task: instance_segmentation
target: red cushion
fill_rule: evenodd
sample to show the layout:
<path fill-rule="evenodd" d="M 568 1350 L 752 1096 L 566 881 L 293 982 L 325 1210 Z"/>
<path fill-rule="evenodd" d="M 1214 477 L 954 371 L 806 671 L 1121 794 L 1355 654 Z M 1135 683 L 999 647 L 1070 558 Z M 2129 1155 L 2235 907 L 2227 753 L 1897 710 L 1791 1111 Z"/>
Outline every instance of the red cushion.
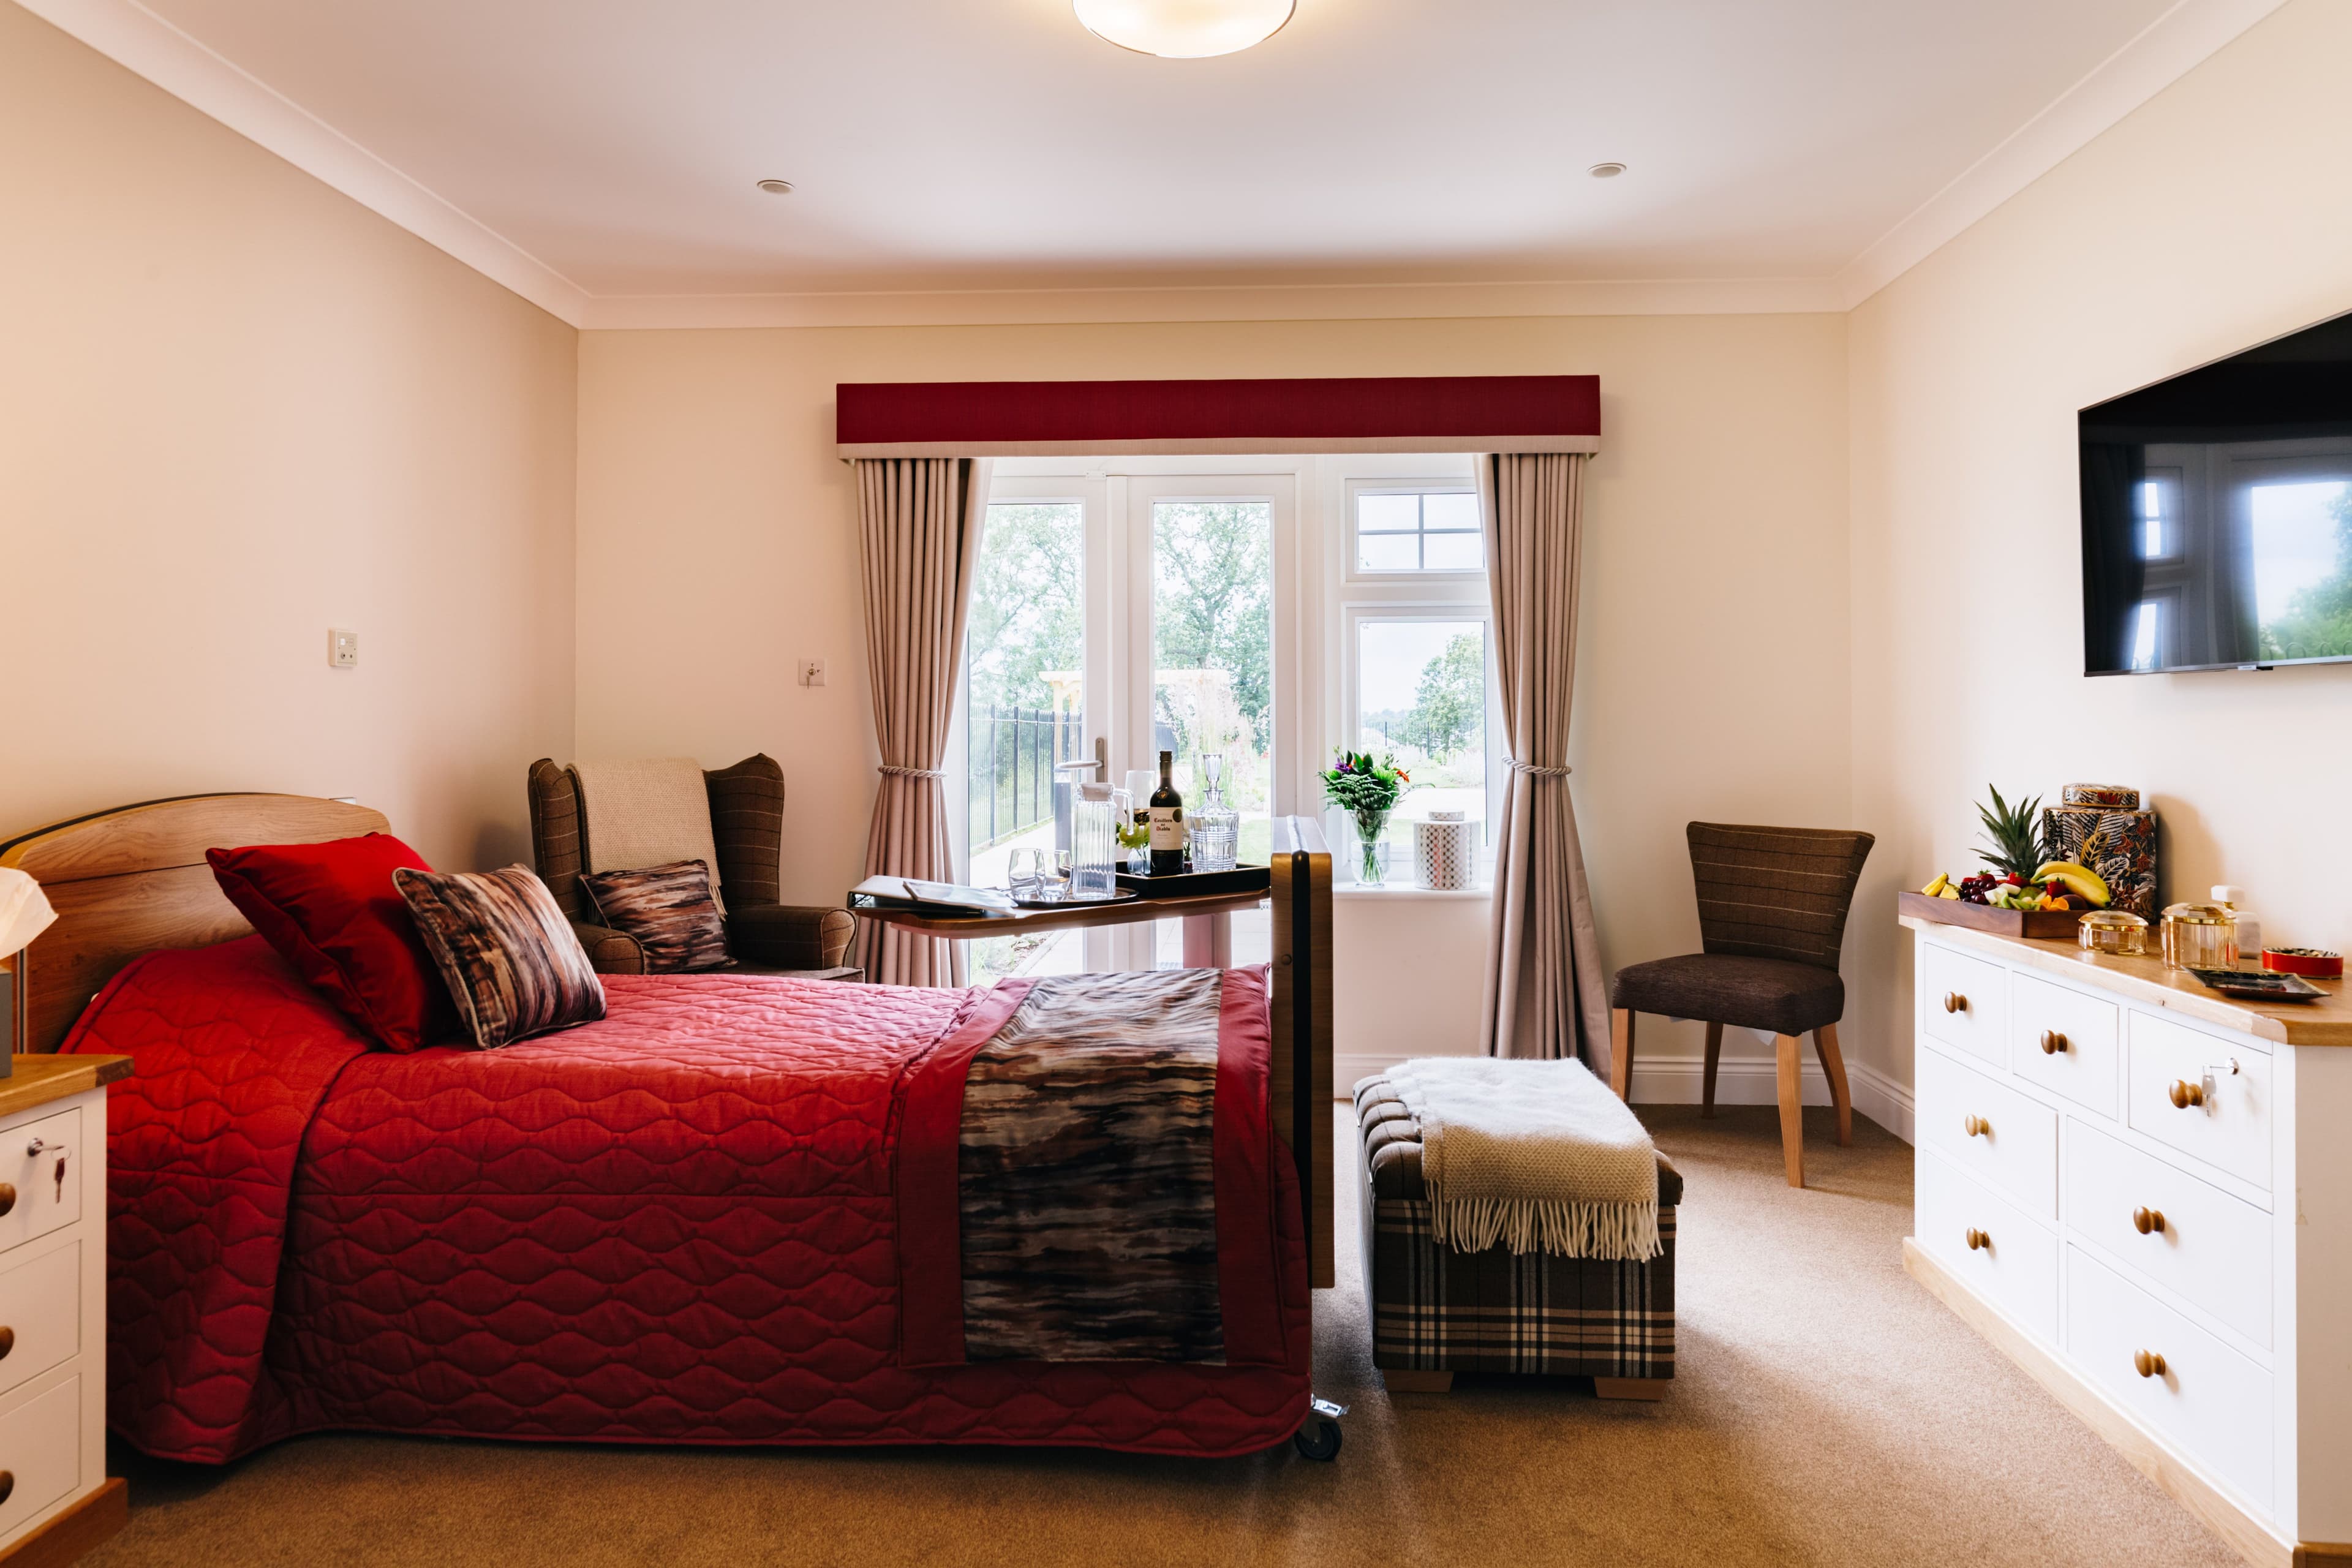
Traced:
<path fill-rule="evenodd" d="M 451 1040 L 458 1035 L 456 1009 L 393 879 L 396 868 L 432 869 L 414 850 L 392 835 L 377 833 L 324 843 L 206 850 L 206 858 L 223 891 L 267 941 L 309 984 L 385 1047 L 401 1053 Z"/>

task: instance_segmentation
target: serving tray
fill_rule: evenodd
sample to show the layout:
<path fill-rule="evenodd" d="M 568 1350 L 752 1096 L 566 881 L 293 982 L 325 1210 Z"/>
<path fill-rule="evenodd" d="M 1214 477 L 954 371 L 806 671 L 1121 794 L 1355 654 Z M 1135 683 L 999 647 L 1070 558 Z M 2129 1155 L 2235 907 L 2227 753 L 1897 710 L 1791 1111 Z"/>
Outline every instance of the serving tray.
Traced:
<path fill-rule="evenodd" d="M 1139 876 L 1125 872 L 1116 873 L 1117 886 L 1148 898 L 1220 895 L 1271 890 L 1271 873 L 1269 866 L 1243 864 L 1230 870 L 1201 871 L 1156 876 Z"/>
<path fill-rule="evenodd" d="M 1999 935 L 2026 940 L 2077 940 L 2081 919 L 2089 910 L 2023 910 L 2001 909 L 1908 891 L 1899 893 L 1899 914 L 1938 923 L 1961 926 Z"/>

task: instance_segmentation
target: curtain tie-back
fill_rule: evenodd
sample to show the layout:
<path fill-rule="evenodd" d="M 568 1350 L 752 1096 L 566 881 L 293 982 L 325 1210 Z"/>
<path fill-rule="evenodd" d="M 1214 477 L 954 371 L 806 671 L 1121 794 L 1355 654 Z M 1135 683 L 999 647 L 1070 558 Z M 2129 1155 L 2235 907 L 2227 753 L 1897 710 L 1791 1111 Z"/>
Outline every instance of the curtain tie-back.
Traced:
<path fill-rule="evenodd" d="M 1525 763 L 1514 758 L 1503 759 L 1511 770 L 1544 778 L 1563 778 L 1570 775 L 1572 770 L 1565 766 L 1553 767 Z"/>
<path fill-rule="evenodd" d="M 887 775 L 924 778 L 943 778 L 948 775 L 945 769 L 923 769 L 886 763 L 877 765 L 877 772 Z"/>

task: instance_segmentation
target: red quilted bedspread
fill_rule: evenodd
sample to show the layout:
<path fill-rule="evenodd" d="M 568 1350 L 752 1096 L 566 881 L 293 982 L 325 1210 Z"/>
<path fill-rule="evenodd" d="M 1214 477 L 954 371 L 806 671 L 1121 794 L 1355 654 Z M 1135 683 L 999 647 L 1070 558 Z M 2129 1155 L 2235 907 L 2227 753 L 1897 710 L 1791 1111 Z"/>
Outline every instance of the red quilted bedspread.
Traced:
<path fill-rule="evenodd" d="M 897 1088 L 907 1064 L 978 1003 L 979 993 L 824 984 L 752 976 L 608 976 L 604 1022 L 492 1051 L 375 1052 L 257 939 L 142 958 L 93 1003 L 66 1049 L 131 1055 L 135 1074 L 110 1096 L 110 1414 L 116 1430 L 152 1456 L 215 1463 L 307 1430 L 366 1429 L 534 1439 L 723 1444 L 973 1443 L 1085 1445 L 1202 1457 L 1255 1451 L 1296 1430 L 1307 1402 L 1308 1296 L 1291 1169 L 1276 1159 L 1278 1277 L 1261 1283 L 1276 1306 L 1288 1365 L 991 1363 L 933 1369 L 899 1364 L 900 1268 L 893 1196 Z"/>

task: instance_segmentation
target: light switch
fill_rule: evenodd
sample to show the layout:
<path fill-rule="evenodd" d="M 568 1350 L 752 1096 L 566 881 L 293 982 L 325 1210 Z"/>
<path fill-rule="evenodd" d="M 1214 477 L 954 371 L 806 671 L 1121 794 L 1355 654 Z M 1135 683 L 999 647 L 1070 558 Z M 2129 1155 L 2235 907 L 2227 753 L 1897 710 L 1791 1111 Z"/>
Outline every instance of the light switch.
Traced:
<path fill-rule="evenodd" d="M 334 629 L 330 631 L 330 664 L 333 668 L 354 668 L 358 662 L 358 637 L 355 631 Z"/>
<path fill-rule="evenodd" d="M 799 663 L 799 683 L 804 687 L 823 687 L 826 685 L 826 661 L 822 658 L 802 658 Z"/>

